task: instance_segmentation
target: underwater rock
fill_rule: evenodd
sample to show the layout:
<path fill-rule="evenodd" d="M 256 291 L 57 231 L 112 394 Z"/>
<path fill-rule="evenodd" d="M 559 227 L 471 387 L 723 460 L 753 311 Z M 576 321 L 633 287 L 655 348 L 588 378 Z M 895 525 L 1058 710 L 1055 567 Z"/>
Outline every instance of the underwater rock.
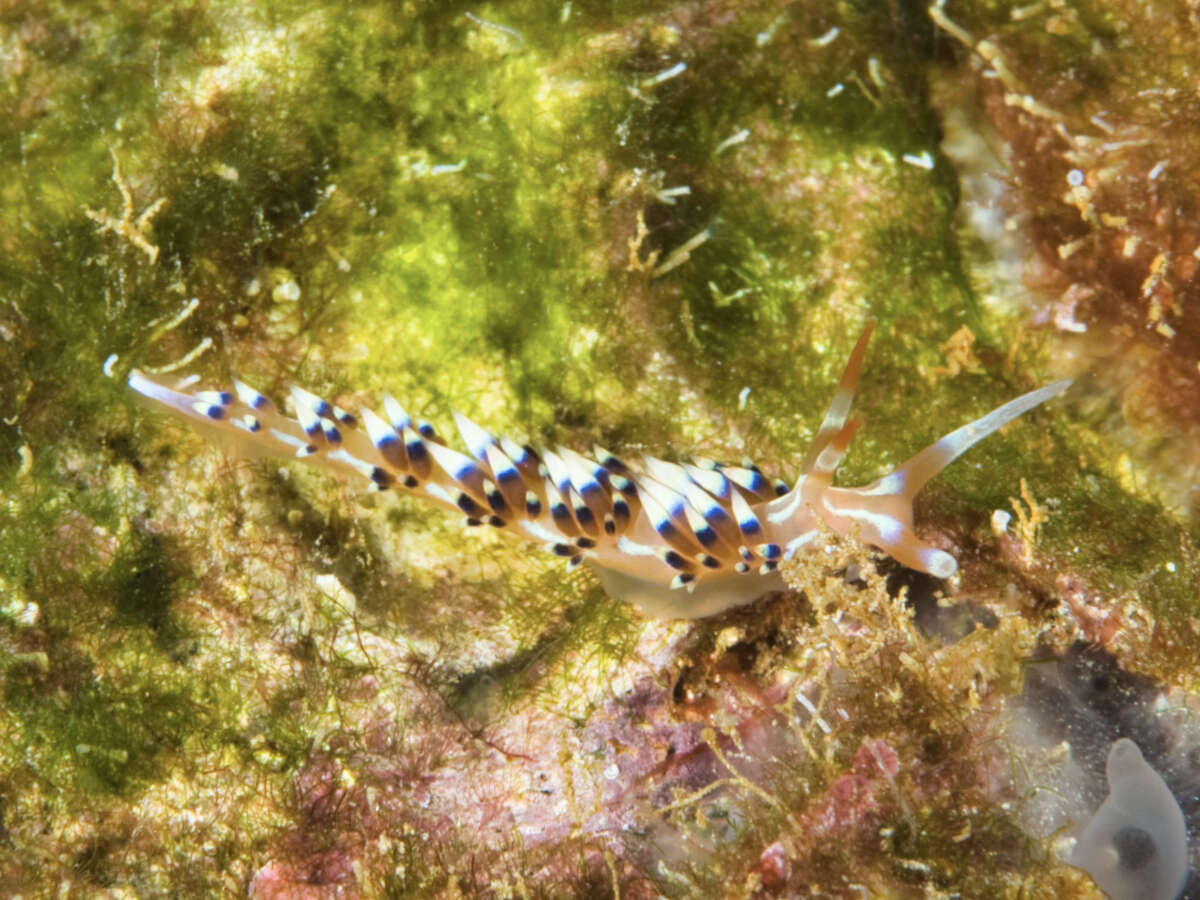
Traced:
<path fill-rule="evenodd" d="M 1052 664 L 1039 664 L 1032 667 L 1026 679 L 1025 698 L 1036 729 L 1054 740 L 1069 742 L 1072 757 L 1090 776 L 1088 791 L 1094 799 L 1103 796 L 1102 775 L 1112 742 L 1124 736 L 1134 739 L 1153 763 L 1161 765 L 1170 740 L 1153 707 L 1162 689 L 1152 679 L 1124 670 L 1112 654 L 1093 644 L 1076 642 Z"/>

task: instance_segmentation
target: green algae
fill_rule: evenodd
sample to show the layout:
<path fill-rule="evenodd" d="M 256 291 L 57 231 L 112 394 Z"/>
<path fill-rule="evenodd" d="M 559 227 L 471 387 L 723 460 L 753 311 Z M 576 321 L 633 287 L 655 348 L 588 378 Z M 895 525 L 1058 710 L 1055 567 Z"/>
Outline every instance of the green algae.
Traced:
<path fill-rule="evenodd" d="M 136 409 L 101 367 L 167 366 L 212 339 L 189 367 L 214 383 L 235 371 L 266 390 L 292 382 L 358 400 L 387 389 L 443 429 L 457 408 L 491 428 L 540 440 L 738 459 L 745 451 L 784 476 L 805 448 L 863 318 L 880 319 L 857 406 L 867 423 L 843 469 L 847 483 L 874 478 L 931 440 L 1055 373 L 1053 339 L 1030 343 L 1006 366 L 1016 324 L 978 301 L 955 219 L 958 181 L 942 154 L 926 81 L 939 56 L 921 9 L 860 4 L 665 10 L 653 3 L 572 8 L 209 3 L 175 9 L 32 7 L 3 13 L 21 62 L 6 96 L 0 236 L 0 444 L 4 774 L 7 815 L 2 882 L 20 892 L 57 873 L 78 892 L 118 883 L 153 891 L 187 874 L 196 889 L 241 893 L 268 860 L 330 851 L 311 835 L 346 823 L 295 795 L 314 758 L 331 754 L 362 773 L 392 757 L 416 780 L 509 743 L 502 725 L 531 704 L 573 734 L 614 714 L 609 680 L 633 659 L 643 625 L 589 579 L 527 549 L 478 540 L 414 501 L 370 505 L 324 477 L 264 464 L 219 464 L 201 441 Z M 1037 543 L 1039 586 L 1050 592 L 1057 569 L 1142 600 L 1179 639 L 1198 601 L 1181 525 L 1112 474 L 1113 448 L 1086 426 L 1069 426 L 1066 400 L 991 438 L 929 487 L 919 521 L 950 534 L 1002 582 L 987 518 L 1018 495 L 1021 477 L 1055 505 Z M 536 896 L 572 884 L 607 893 L 609 870 L 567 837 L 534 850 L 483 843 L 461 828 L 439 843 L 418 836 L 413 801 L 381 829 L 388 842 L 359 878 L 383 895 L 487 893 L 454 867 L 468 853 Z M 963 880 L 970 852 L 995 853 L 1013 871 L 1043 872 L 1044 857 L 1002 856 L 1017 838 L 1012 820 L 983 799 L 970 843 L 929 808 L 896 820 L 886 853 L 873 838 L 813 857 L 831 884 L 868 864 L 878 883 L 949 889 Z M 802 809 L 848 765 L 859 736 L 892 730 L 910 750 L 954 729 L 929 726 L 946 702 L 887 709 L 870 698 L 880 672 L 844 700 L 861 718 L 822 764 L 796 757 L 762 775 L 786 810 Z M 677 896 L 735 883 L 788 816 L 751 798 L 740 825 L 734 803 L 710 807 L 714 835 L 682 881 L 622 858 L 616 881 Z M 122 823 L 137 802 L 192 810 L 221 850 L 206 863 L 189 853 L 182 825 L 139 843 Z M 975 334 L 983 372 L 937 377 L 942 343 L 964 324 Z M 55 843 L 31 822 L 72 820 L 99 797 L 123 813 Z M 706 229 L 711 236 L 669 273 L 630 264 L 670 253 Z M 379 707 L 414 742 L 367 750 Z M 813 618 L 797 611 L 783 620 L 784 662 L 800 650 Z M 1080 56 L 1078 37 L 1052 41 L 1056 61 Z M 558 744 L 534 753 L 533 767 L 559 768 Z M 672 667 L 721 655 L 701 642 Z M 76 856 L 90 842 L 112 848 L 83 866 Z M 935 877 L 894 859 L 933 860 Z M 589 761 L 564 764 L 581 781 Z M 930 689 L 910 676 L 912 697 Z"/>

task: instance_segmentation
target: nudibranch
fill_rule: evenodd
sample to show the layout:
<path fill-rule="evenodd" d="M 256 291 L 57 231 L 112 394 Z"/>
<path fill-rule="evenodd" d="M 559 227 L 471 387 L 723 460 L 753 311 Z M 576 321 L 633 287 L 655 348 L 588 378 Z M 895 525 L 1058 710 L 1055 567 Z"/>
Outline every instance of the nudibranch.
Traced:
<path fill-rule="evenodd" d="M 848 416 L 873 323 L 868 323 L 851 354 L 829 408 L 792 486 L 767 478 L 754 464 L 726 465 L 705 460 L 681 465 L 648 456 L 624 460 L 597 445 L 590 456 L 565 448 L 539 450 L 490 433 L 457 412 L 454 416 L 467 453 L 450 448 L 429 423 L 415 421 L 390 395 L 383 398 L 383 417 L 366 407 L 356 416 L 297 386 L 290 389 L 295 418 L 284 415 L 264 394 L 235 379 L 232 391 L 186 392 L 134 370 L 127 381 L 131 389 L 195 422 L 250 440 L 260 452 L 303 458 L 333 470 L 365 478 L 375 490 L 405 490 L 465 516 L 468 525 L 493 527 L 545 545 L 553 554 L 593 568 L 606 591 L 656 617 L 705 617 L 784 588 L 780 562 L 817 544 L 824 528 L 880 548 L 905 566 L 946 579 L 958 568 L 953 556 L 920 541 L 913 528 L 912 499 L 931 478 L 970 447 L 1010 421 L 1065 390 L 1070 382 L 1062 380 L 1025 394 L 945 436 L 869 486 L 854 488 L 832 486 L 832 478 L 859 424 Z"/>

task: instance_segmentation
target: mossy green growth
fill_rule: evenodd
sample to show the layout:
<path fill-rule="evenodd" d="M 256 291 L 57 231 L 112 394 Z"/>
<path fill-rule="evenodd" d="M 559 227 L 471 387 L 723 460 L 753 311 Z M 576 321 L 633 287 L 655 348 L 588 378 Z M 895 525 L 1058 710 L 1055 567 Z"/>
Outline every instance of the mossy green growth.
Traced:
<path fill-rule="evenodd" d="M 938 53 L 921 6 L 912 4 L 558 5 L 211 3 L 176 9 L 35 5 L 1 14 L 16 49 L 15 89 L 0 100 L 11 133 L 0 144 L 0 368 L 0 563 L 4 805 L 48 824 L 13 828 L 2 875 L 28 894 L 51 871 L 80 889 L 126 883 L 149 895 L 185 881 L 197 894 L 358 883 L 399 895 L 609 893 L 750 885 L 757 852 L 794 825 L 853 761 L 858 739 L 884 734 L 922 772 L 921 738 L 959 727 L 950 693 L 902 709 L 879 698 L 884 672 L 867 672 L 843 698 L 857 722 L 812 756 L 798 740 L 783 764 L 762 765 L 722 796 L 705 807 L 708 854 L 659 875 L 623 823 L 660 834 L 654 789 L 695 746 L 700 719 L 732 742 L 744 696 L 714 708 L 675 700 L 675 686 L 753 685 L 798 672 L 833 614 L 791 604 L 727 655 L 718 639 L 736 618 L 688 627 L 644 623 L 591 580 L 528 547 L 470 535 L 415 500 L 375 499 L 296 465 L 225 460 L 192 435 L 130 405 L 120 378 L 133 366 L 199 373 L 213 387 L 234 372 L 271 393 L 294 381 L 355 406 L 388 391 L 445 432 L 456 408 L 498 432 L 575 446 L 738 459 L 747 452 L 783 476 L 805 450 L 863 319 L 879 318 L 857 405 L 866 422 L 841 477 L 866 482 L 945 432 L 1041 381 L 1053 348 L 1029 348 L 1006 370 L 1012 323 L 978 302 L 959 246 L 956 175 L 941 152 L 925 79 Z M 1036 413 L 980 446 L 932 485 L 920 510 L 921 526 L 946 532 L 1005 579 L 986 520 L 1028 481 L 1034 496 L 1057 501 L 1036 545 L 1045 585 L 1058 565 L 1100 583 L 1134 587 L 1139 564 L 1165 568 L 1183 531 L 1117 479 L 1078 468 L 1080 435 L 1059 423 L 1069 400 Z M 897 822 L 890 849 L 871 837 L 813 856 L 831 880 L 865 871 L 878 883 L 947 888 L 963 877 L 967 848 L 997 849 L 1016 839 L 1011 822 L 979 795 L 974 844 L 937 825 L 954 798 L 931 794 L 928 809 Z M 1183 563 L 1146 600 L 1176 628 L 1195 603 Z M 981 371 L 940 375 L 946 341 L 967 325 Z M 98 843 L 115 849 L 83 873 L 63 861 Z M 1046 858 L 1015 854 L 998 881 L 1027 867 L 1042 876 Z M 935 876 L 903 869 L 898 857 L 926 859 Z M 770 661 L 746 672 L 724 668 L 744 655 Z M 101 802 L 115 813 L 100 823 L 79 814 Z M 724 750 L 735 768 L 764 762 Z M 686 833 L 684 803 L 666 823 Z M 475 882 L 456 863 L 476 859 Z M 911 675 L 914 697 L 933 690 Z"/>

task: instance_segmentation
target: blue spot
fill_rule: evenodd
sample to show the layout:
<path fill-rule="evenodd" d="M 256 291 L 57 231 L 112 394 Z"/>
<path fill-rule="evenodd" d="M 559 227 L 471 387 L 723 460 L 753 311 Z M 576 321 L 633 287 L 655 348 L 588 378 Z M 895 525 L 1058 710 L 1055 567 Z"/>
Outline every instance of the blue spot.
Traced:
<path fill-rule="evenodd" d="M 678 531 L 669 519 L 665 519 L 653 524 L 655 529 L 660 536 L 669 542 L 673 539 L 678 540 L 680 536 Z"/>
<path fill-rule="evenodd" d="M 220 420 L 226 417 L 224 408 L 218 405 L 197 401 L 192 404 L 192 409 L 198 414 L 214 420 Z"/>
<path fill-rule="evenodd" d="M 576 518 L 580 525 L 586 528 L 595 525 L 595 519 L 593 514 L 587 506 L 582 504 L 574 506 L 574 511 Z"/>
<path fill-rule="evenodd" d="M 719 528 L 722 524 L 731 524 L 732 520 L 726 511 L 720 505 L 714 504 L 703 514 L 706 521 L 715 528 Z"/>
<path fill-rule="evenodd" d="M 621 493 L 629 497 L 637 497 L 637 489 L 633 482 L 627 477 L 618 475 L 612 478 L 613 486 Z"/>
<path fill-rule="evenodd" d="M 739 522 L 739 526 L 742 532 L 747 536 L 757 534 L 761 532 L 761 525 L 756 517 L 751 517 Z"/>
<path fill-rule="evenodd" d="M 467 482 L 472 481 L 481 474 L 481 470 L 472 463 L 466 461 L 457 471 L 452 474 L 455 479 L 461 482 Z"/>
<path fill-rule="evenodd" d="M 469 515 L 476 516 L 482 515 L 484 511 L 471 497 L 464 492 L 459 491 L 455 501 L 457 505 L 461 510 Z"/>
<path fill-rule="evenodd" d="M 663 561 L 669 566 L 676 569 L 683 569 L 687 568 L 688 563 L 682 555 L 673 550 L 668 550 L 662 554 Z"/>
<path fill-rule="evenodd" d="M 574 523 L 569 510 L 563 502 L 555 502 L 551 507 L 551 515 L 560 528 L 564 525 L 573 525 Z"/>
<path fill-rule="evenodd" d="M 580 493 L 584 497 L 593 497 L 603 492 L 603 490 L 600 484 L 594 480 L 588 480 L 576 486 Z"/>

